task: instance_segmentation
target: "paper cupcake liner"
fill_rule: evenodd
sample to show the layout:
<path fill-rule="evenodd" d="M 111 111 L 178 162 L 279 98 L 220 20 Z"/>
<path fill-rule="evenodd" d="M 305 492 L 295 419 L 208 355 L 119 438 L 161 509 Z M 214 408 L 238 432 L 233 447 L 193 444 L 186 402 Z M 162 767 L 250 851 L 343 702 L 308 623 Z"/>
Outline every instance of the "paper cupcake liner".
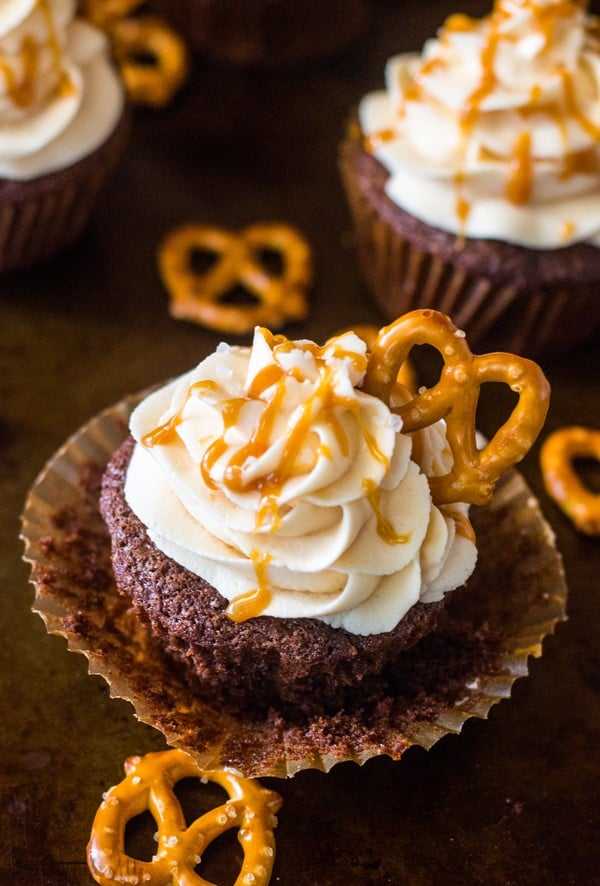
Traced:
<path fill-rule="evenodd" d="M 110 137 L 95 152 L 71 167 L 26 182 L 0 182 L 0 273 L 26 269 L 60 252 L 78 239 L 89 221 L 101 190 L 117 163 L 129 134 L 129 112 L 126 112 Z"/>
<path fill-rule="evenodd" d="M 337 53 L 345 48 L 357 38 L 367 22 L 367 0 L 225 0 L 152 0 L 151 5 L 173 23 L 190 42 L 193 48 L 215 59 L 236 66 L 254 65 L 267 66 L 293 63 Z"/>
<path fill-rule="evenodd" d="M 459 732 L 467 718 L 486 717 L 493 704 L 510 695 L 514 681 L 528 673 L 528 657 L 541 655 L 542 641 L 564 617 L 567 593 L 561 561 L 552 534 L 523 478 L 513 470 L 500 484 L 489 508 L 475 510 L 474 521 L 480 540 L 481 560 L 468 590 L 454 591 L 451 620 L 403 656 L 402 687 L 397 695 L 380 699 L 377 709 L 323 715 L 296 723 L 273 709 L 263 721 L 227 714 L 204 703 L 190 687 L 115 586 L 111 566 L 108 534 L 98 509 L 99 481 L 105 465 L 127 434 L 129 413 L 139 398 L 129 398 L 101 413 L 70 438 L 48 463 L 32 487 L 23 513 L 22 534 L 35 592 L 34 610 L 42 617 L 49 632 L 66 637 L 69 648 L 87 656 L 90 673 L 103 675 L 113 696 L 130 700 L 138 719 L 159 729 L 170 744 L 190 752 L 204 769 L 232 766 L 250 777 L 287 777 L 306 767 L 327 771 L 336 763 L 349 760 L 360 763 L 384 753 L 397 760 L 413 743 L 428 748 L 446 734 Z M 462 621 L 467 628 L 455 638 L 452 625 Z M 419 682 L 426 673 L 429 685 Z"/>
<path fill-rule="evenodd" d="M 465 271 L 443 256 L 420 248 L 401 234 L 377 210 L 360 188 L 349 147 L 347 158 L 342 150 L 341 172 L 356 232 L 357 259 L 362 276 L 374 301 L 389 322 L 413 309 L 432 308 L 450 315 L 457 326 L 465 331 L 474 351 L 505 350 L 535 359 L 565 351 L 589 339 L 600 326 L 600 288 L 597 284 L 559 285 L 536 291 L 523 291 L 512 285 L 496 283 L 489 278 Z"/>

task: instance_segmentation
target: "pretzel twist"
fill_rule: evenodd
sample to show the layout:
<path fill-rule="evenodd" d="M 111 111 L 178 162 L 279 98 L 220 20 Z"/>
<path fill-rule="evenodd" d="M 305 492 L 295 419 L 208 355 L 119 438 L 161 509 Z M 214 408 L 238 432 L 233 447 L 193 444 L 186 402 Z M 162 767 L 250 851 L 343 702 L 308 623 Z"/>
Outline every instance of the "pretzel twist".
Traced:
<path fill-rule="evenodd" d="M 588 490 L 573 468 L 573 461 L 578 458 L 590 458 L 600 461 L 600 431 L 580 426 L 571 426 L 557 430 L 546 439 L 541 449 L 540 460 L 544 484 L 548 494 L 570 519 L 578 530 L 589 535 L 600 535 L 600 495 Z"/>
<path fill-rule="evenodd" d="M 444 314 L 431 310 L 416 310 L 405 315 L 381 331 L 368 362 L 364 390 L 384 400 L 403 420 L 405 433 L 417 431 L 442 419 L 446 419 L 448 443 L 453 457 L 453 466 L 447 475 L 429 477 L 433 500 L 437 504 L 447 504 L 460 501 L 473 504 L 485 504 L 492 498 L 495 483 L 508 468 L 522 459 L 529 450 L 541 429 L 548 409 L 550 387 L 538 365 L 524 358 L 499 352 L 478 356 L 472 354 L 464 336 Z M 440 354 L 444 363 L 439 381 L 400 406 L 393 405 L 393 393 L 399 371 L 415 345 L 431 344 Z M 486 382 L 500 382 L 509 386 L 520 397 L 510 416 L 481 451 L 477 449 L 475 420 L 481 385 Z"/>
<path fill-rule="evenodd" d="M 308 310 L 306 292 L 312 280 L 311 255 L 307 242 L 294 228 L 282 223 L 256 223 L 238 233 L 215 227 L 191 224 L 172 231 L 161 244 L 158 257 L 160 273 L 170 296 L 170 311 L 173 317 L 194 321 L 218 331 L 242 335 L 249 332 L 257 325 L 279 328 L 287 321 L 304 319 Z M 192 266 L 193 251 L 207 252 L 216 255 L 216 262 L 205 273 L 197 273 Z M 256 299 L 256 303 L 248 305 L 228 303 L 223 299 L 237 286 L 242 286 Z M 283 264 L 283 274 L 272 273 L 261 261 L 261 252 L 269 250 L 279 254 Z"/>
<path fill-rule="evenodd" d="M 88 864 L 93 877 L 100 886 L 114 886 L 118 884 L 147 884 L 151 886 L 212 886 L 195 871 L 202 853 L 211 842 L 233 827 L 239 828 L 238 838 L 243 848 L 244 857 L 235 886 L 266 886 L 270 879 L 275 853 L 275 844 L 272 830 L 276 823 L 275 814 L 283 802 L 279 795 L 262 787 L 257 781 L 240 777 L 232 770 L 203 771 L 188 754 L 178 749 L 128 758 L 125 764 L 126 778 L 107 792 L 95 818 L 87 850 Z M 215 782 L 227 791 L 229 798 L 224 804 L 204 814 L 187 827 L 183 812 L 173 789 L 176 782 L 189 776 Z M 150 862 L 134 859 L 124 852 L 124 835 L 128 821 L 147 810 L 151 812 L 158 826 L 158 844 L 156 854 Z"/>
<path fill-rule="evenodd" d="M 113 47 L 114 55 L 121 72 L 128 95 L 134 103 L 157 107 L 166 105 L 185 80 L 188 72 L 188 52 L 181 38 L 159 18 L 152 16 L 141 16 L 129 18 L 118 18 L 110 23 L 109 32 Z"/>
<path fill-rule="evenodd" d="M 347 332 L 352 331 L 366 343 L 368 352 L 372 351 L 375 346 L 380 331 L 377 326 L 370 324 L 356 324 L 349 327 L 345 327 L 341 332 Z M 417 380 L 416 371 L 408 359 L 401 364 L 396 381 L 404 389 L 408 389 L 408 393 L 416 391 Z"/>

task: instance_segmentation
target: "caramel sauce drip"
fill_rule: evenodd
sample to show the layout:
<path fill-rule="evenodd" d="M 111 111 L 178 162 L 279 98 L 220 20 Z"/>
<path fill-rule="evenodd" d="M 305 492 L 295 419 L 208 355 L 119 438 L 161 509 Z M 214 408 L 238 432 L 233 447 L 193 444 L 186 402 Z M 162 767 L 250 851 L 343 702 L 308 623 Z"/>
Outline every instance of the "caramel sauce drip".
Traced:
<path fill-rule="evenodd" d="M 257 587 L 249 592 L 239 595 L 232 600 L 226 610 L 227 616 L 234 622 L 239 623 L 258 616 L 265 610 L 272 598 L 267 579 L 267 566 L 271 559 L 269 555 L 261 555 L 258 551 L 252 550 L 251 555 L 257 581 Z"/>
<path fill-rule="evenodd" d="M 441 506 L 440 509 L 444 516 L 451 518 L 455 523 L 457 535 L 471 541 L 474 545 L 476 542 L 476 536 L 475 531 L 470 521 L 467 516 L 448 507 Z"/>
<path fill-rule="evenodd" d="M 524 205 L 529 201 L 532 189 L 532 166 L 531 143 L 531 135 L 529 131 L 522 131 L 518 137 L 509 170 L 509 178 L 507 184 L 507 196 L 510 202 L 517 205 Z"/>
<path fill-rule="evenodd" d="M 395 131 L 390 128 L 373 132 L 364 139 L 364 143 L 366 150 L 373 152 L 382 145 L 394 139 L 396 135 Z"/>
<path fill-rule="evenodd" d="M 36 95 L 36 82 L 39 76 L 39 64 L 40 48 L 31 36 L 25 35 L 22 40 L 19 53 L 23 71 L 21 79 L 17 81 L 13 69 L 7 60 L 0 58 L 0 71 L 6 82 L 8 94 L 12 99 L 16 107 L 20 109 L 25 109 L 30 107 L 34 104 Z M 48 0 L 36 0 L 36 7 L 40 9 L 45 19 L 49 45 L 53 56 L 54 68 L 59 77 L 58 92 L 63 95 L 67 95 L 74 90 L 74 86 L 62 68 L 62 54 L 54 23 L 53 14 Z"/>
<path fill-rule="evenodd" d="M 595 141 L 600 141 L 600 127 L 584 115 L 579 106 L 576 94 L 572 75 L 564 69 L 559 72 L 561 77 L 563 86 L 563 96 L 567 113 L 571 118 L 575 120 L 584 131 Z"/>
<path fill-rule="evenodd" d="M 377 484 L 371 479 L 365 479 L 363 482 L 363 488 L 365 496 L 375 515 L 377 524 L 377 533 L 384 542 L 390 545 L 405 544 L 409 542 L 410 538 L 410 534 L 398 534 L 387 518 L 385 518 L 381 511 L 380 500 L 380 490 Z"/>

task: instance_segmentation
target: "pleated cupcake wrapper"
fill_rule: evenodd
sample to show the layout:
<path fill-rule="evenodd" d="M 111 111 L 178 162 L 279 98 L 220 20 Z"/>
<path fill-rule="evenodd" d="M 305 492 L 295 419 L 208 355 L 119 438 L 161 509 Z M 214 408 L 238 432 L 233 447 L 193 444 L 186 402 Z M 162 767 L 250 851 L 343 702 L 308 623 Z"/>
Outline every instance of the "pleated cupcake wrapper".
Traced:
<path fill-rule="evenodd" d="M 440 256 L 418 248 L 409 240 L 399 235 L 389 223 L 377 213 L 361 192 L 352 171 L 342 166 L 342 174 L 355 226 L 357 254 L 360 270 L 373 298 L 387 319 L 392 320 L 413 309 L 432 308 L 448 314 L 457 326 L 465 331 L 473 350 L 504 350 L 535 358 L 565 350 L 586 339 L 600 326 L 600 293 L 597 286 L 577 289 L 557 285 L 553 290 L 523 293 L 510 284 L 498 285 L 488 278 L 467 273 Z"/>
<path fill-rule="evenodd" d="M 89 220 L 100 189 L 107 175 L 106 169 L 101 168 L 93 172 L 82 181 L 63 188 L 35 195 L 25 201 L 17 200 L 11 202 L 3 201 L 0 205 L 0 272 L 27 268 L 59 252 L 77 239 Z"/>
<path fill-rule="evenodd" d="M 383 753 L 397 760 L 412 744 L 429 748 L 447 733 L 458 733 L 470 717 L 486 718 L 493 704 L 509 696 L 514 680 L 528 673 L 528 657 L 541 655 L 542 641 L 564 617 L 567 593 L 560 556 L 555 549 L 553 533 L 542 517 L 535 499 L 519 474 L 511 471 L 499 486 L 491 506 L 474 514 L 482 551 L 473 584 L 463 602 L 502 635 L 501 646 L 495 651 L 492 667 L 469 673 L 456 696 L 449 701 L 442 681 L 431 699 L 428 716 L 412 715 L 410 708 L 378 718 L 342 712 L 297 723 L 274 710 L 262 721 L 230 715 L 205 704 L 186 683 L 115 586 L 110 563 L 109 538 L 98 507 L 98 480 L 104 467 L 126 435 L 129 415 L 138 398 L 126 399 L 97 416 L 64 444 L 42 471 L 29 493 L 22 520 L 22 534 L 35 592 L 33 609 L 42 617 L 49 632 L 67 638 L 69 648 L 87 656 L 90 673 L 103 675 L 113 696 L 129 700 L 138 719 L 160 730 L 170 744 L 190 752 L 206 770 L 231 765 L 249 777 L 287 777 L 307 767 L 327 771 L 336 763 L 351 760 L 360 763 Z M 440 662 L 426 661 L 426 667 L 440 667 Z"/>

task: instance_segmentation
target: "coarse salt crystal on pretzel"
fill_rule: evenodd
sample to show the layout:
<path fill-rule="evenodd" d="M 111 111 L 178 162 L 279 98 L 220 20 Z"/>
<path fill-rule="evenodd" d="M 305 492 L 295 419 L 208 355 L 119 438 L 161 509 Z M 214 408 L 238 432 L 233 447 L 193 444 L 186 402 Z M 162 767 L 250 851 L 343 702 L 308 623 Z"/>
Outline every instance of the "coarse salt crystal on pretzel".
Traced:
<path fill-rule="evenodd" d="M 87 850 L 88 865 L 93 877 L 100 886 L 119 884 L 146 884 L 150 886 L 211 886 L 210 882 L 195 872 L 203 852 L 216 839 L 231 828 L 238 827 L 238 838 L 244 852 L 241 870 L 233 886 L 266 886 L 271 876 L 275 853 L 273 829 L 276 825 L 275 814 L 283 802 L 278 794 L 262 787 L 259 782 L 241 777 L 232 769 L 202 770 L 191 756 L 179 749 L 131 757 L 125 763 L 126 778 L 106 792 L 95 817 Z M 205 813 L 188 826 L 173 787 L 177 782 L 190 777 L 219 784 L 228 794 L 228 800 L 220 806 Z M 125 831 L 128 821 L 148 810 L 156 820 L 158 847 L 151 861 L 141 861 L 125 853 Z"/>
<path fill-rule="evenodd" d="M 600 535 L 600 495 L 587 489 L 573 467 L 574 460 L 589 458 L 600 461 L 600 430 L 579 426 L 569 426 L 555 431 L 545 440 L 540 453 L 540 458 L 543 480 L 548 494 L 568 517 L 579 531 L 589 535 Z"/>

